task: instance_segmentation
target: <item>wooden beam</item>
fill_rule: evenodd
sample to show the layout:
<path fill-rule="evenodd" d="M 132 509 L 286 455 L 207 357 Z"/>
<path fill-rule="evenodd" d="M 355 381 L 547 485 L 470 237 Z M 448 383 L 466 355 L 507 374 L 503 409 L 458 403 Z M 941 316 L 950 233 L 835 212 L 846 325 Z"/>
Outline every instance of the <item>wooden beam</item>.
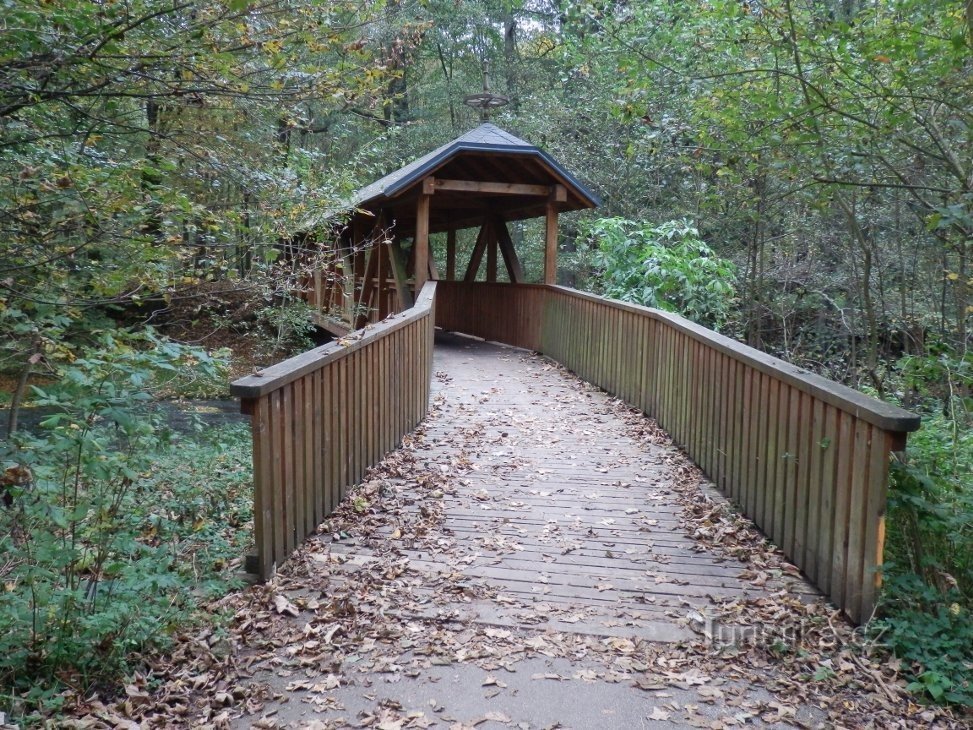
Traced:
<path fill-rule="evenodd" d="M 380 321 L 384 316 L 382 312 L 382 300 L 384 285 L 384 280 L 387 275 L 384 270 L 383 261 L 388 243 L 384 238 L 377 246 L 377 259 L 375 277 L 376 284 L 375 289 L 375 311 L 373 321 Z"/>
<path fill-rule="evenodd" d="M 544 283 L 548 285 L 555 285 L 557 277 L 557 250 L 558 228 L 558 188 L 563 190 L 563 186 L 554 186 L 548 199 L 546 209 L 545 244 L 544 273 Z"/>
<path fill-rule="evenodd" d="M 494 182 L 467 180 L 445 179 L 437 179 L 427 178 L 426 182 L 430 179 L 434 180 L 432 186 L 436 191 L 449 192 L 464 192 L 501 195 L 548 196 L 551 190 L 551 186 L 530 184 Z M 560 188 L 564 190 L 563 186 L 555 186 Z"/>
<path fill-rule="evenodd" d="M 496 227 L 494 221 L 491 221 L 490 230 L 490 235 L 487 244 L 487 259 L 486 282 L 496 282 L 497 278 L 498 260 L 497 262 L 498 245 Z"/>
<path fill-rule="evenodd" d="M 368 250 L 367 259 L 363 274 L 354 320 L 352 324 L 353 329 L 360 329 L 368 322 L 375 286 L 376 271 L 380 254 L 380 246 L 374 245 Z"/>
<path fill-rule="evenodd" d="M 313 279 L 314 303 L 314 309 L 319 312 L 324 311 L 323 292 L 321 272 L 320 268 L 315 268 L 312 275 Z"/>
<path fill-rule="evenodd" d="M 519 198 L 526 203 L 515 207 L 502 207 L 503 218 L 508 221 L 523 220 L 537 217 L 544 218 L 546 209 L 546 199 L 528 198 Z M 452 213 L 448 224 L 431 220 L 430 227 L 430 233 L 445 232 L 450 227 L 454 227 L 458 230 L 476 227 L 480 224 L 483 215 L 493 209 L 485 209 L 478 212 L 470 211 L 468 215 Z M 472 195 L 470 201 L 477 200 Z M 489 201 L 488 197 L 480 200 Z"/>
<path fill-rule="evenodd" d="M 455 280 L 456 266 L 456 228 L 450 227 L 447 232 L 446 253 L 446 279 L 450 281 Z"/>
<path fill-rule="evenodd" d="M 490 219 L 485 219 L 481 227 L 471 256 L 470 262 L 464 277 L 464 281 L 469 282 L 475 281 L 479 268 L 483 253 L 486 247 L 487 241 L 490 234 L 488 229 L 491 225 Z"/>
<path fill-rule="evenodd" d="M 495 220 L 495 224 L 497 228 L 497 239 L 509 277 L 510 283 L 522 283 L 524 278 L 522 268 L 517 255 L 505 221 L 498 216 Z"/>
<path fill-rule="evenodd" d="M 414 300 L 408 286 L 407 265 L 407 258 L 405 253 L 402 249 L 399 240 L 396 236 L 389 245 L 390 261 L 396 288 L 398 299 L 399 311 L 403 311 L 412 307 Z"/>
<path fill-rule="evenodd" d="M 416 228 L 414 242 L 415 257 L 414 274 L 414 290 L 417 296 L 428 279 L 429 269 L 429 226 L 430 196 L 426 194 L 420 194 L 417 201 L 416 218 Z"/>
<path fill-rule="evenodd" d="M 352 330 L 346 322 L 339 322 L 320 313 L 312 313 L 312 322 L 318 327 L 338 337 L 342 337 L 350 333 Z"/>
<path fill-rule="evenodd" d="M 342 258 L 342 274 L 343 282 L 341 290 L 342 304 L 342 310 L 344 319 L 353 329 L 353 316 L 355 300 L 355 291 L 354 254 L 350 252 Z"/>

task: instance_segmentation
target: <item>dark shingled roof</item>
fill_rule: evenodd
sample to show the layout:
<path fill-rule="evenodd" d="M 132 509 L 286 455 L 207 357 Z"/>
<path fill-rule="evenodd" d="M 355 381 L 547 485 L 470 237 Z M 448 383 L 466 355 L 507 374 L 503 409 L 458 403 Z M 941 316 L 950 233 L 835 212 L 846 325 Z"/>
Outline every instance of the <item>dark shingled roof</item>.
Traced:
<path fill-rule="evenodd" d="M 574 189 L 575 193 L 593 207 L 600 206 L 600 200 L 547 153 L 490 123 L 484 123 L 478 127 L 357 191 L 350 203 L 352 207 L 364 207 L 374 201 L 391 198 L 409 187 L 462 152 L 487 152 L 534 157 L 540 160 Z"/>

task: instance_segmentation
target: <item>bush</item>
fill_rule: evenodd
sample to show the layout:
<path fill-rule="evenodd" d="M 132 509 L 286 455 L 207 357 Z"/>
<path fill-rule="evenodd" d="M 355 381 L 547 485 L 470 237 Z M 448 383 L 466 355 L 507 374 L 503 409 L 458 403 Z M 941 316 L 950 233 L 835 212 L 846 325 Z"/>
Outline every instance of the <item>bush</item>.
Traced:
<path fill-rule="evenodd" d="M 311 334 L 316 330 L 311 317 L 312 310 L 304 301 L 293 299 L 287 299 L 279 303 L 266 306 L 256 312 L 257 324 L 270 334 L 272 339 L 265 340 L 265 355 L 269 357 L 281 353 L 299 353 L 315 347 Z"/>
<path fill-rule="evenodd" d="M 212 430 L 206 437 L 187 438 L 171 433 L 149 407 L 153 394 L 185 378 L 203 381 L 219 376 L 220 364 L 202 352 L 147 335 L 104 335 L 99 346 L 60 371 L 56 384 L 35 391 L 36 403 L 54 411 L 34 434 L 19 434 L 0 450 L 3 500 L 0 510 L 0 689 L 31 708 L 47 703 L 64 683 L 82 689 L 118 680 L 138 651 L 164 646 L 173 628 L 192 618 L 199 600 L 225 586 L 229 559 L 240 555 L 249 525 L 249 442 L 241 428 Z"/>
<path fill-rule="evenodd" d="M 886 583 L 884 617 L 873 623 L 871 630 L 905 665 L 906 674 L 912 679 L 907 689 L 938 702 L 962 705 L 973 707 L 973 617 L 968 603 L 956 589 L 938 590 L 925 582 L 918 575 L 905 573 L 891 577 Z"/>
<path fill-rule="evenodd" d="M 889 648 L 904 662 L 912 690 L 938 702 L 973 706 L 973 433 L 969 421 L 969 359 L 960 360 L 945 353 L 923 358 L 904 358 L 899 365 L 903 385 L 924 407 L 922 430 L 910 435 L 907 461 L 894 463 L 890 483 L 886 575 L 880 618 L 872 628 Z"/>
<path fill-rule="evenodd" d="M 603 218 L 584 222 L 579 235 L 597 248 L 594 257 L 596 287 L 601 293 L 609 297 L 677 313 L 706 326 L 719 327 L 727 320 L 735 300 L 735 268 L 732 262 L 716 257 L 713 252 L 699 237 L 698 231 L 687 221 L 673 221 L 654 226 L 619 218 Z"/>

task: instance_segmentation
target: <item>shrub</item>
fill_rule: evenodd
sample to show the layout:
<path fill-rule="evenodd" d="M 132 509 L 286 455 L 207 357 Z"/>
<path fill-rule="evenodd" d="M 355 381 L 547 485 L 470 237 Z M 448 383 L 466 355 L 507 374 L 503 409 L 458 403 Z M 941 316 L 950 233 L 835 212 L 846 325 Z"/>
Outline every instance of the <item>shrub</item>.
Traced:
<path fill-rule="evenodd" d="M 871 629 L 879 638 L 905 665 L 906 674 L 912 679 L 907 689 L 938 702 L 973 706 L 973 622 L 969 605 L 955 588 L 939 591 L 914 574 L 906 573 L 892 576 L 887 582 L 885 593 L 884 617 L 873 623 Z"/>
<path fill-rule="evenodd" d="M 596 285 L 600 292 L 609 297 L 677 313 L 707 326 L 718 327 L 726 321 L 733 307 L 735 295 L 735 268 L 732 262 L 719 258 L 699 237 L 698 231 L 687 221 L 673 221 L 654 226 L 620 218 L 603 218 L 584 222 L 580 235 L 596 247 L 594 259 Z"/>
<path fill-rule="evenodd" d="M 221 365 L 201 351 L 161 340 L 151 333 L 135 336 L 105 333 L 97 347 L 61 370 L 56 384 L 35 389 L 36 403 L 54 411 L 34 434 L 19 434 L 0 451 L 3 491 L 0 519 L 0 689 L 33 707 L 45 703 L 66 683 L 81 689 L 115 681 L 128 667 L 135 652 L 164 645 L 173 628 L 192 618 L 196 603 L 209 592 L 222 588 L 229 557 L 239 555 L 249 521 L 248 440 L 240 429 L 216 429 L 205 437 L 186 438 L 172 433 L 149 407 L 153 394 L 187 377 L 199 382 L 218 377 Z"/>
<path fill-rule="evenodd" d="M 938 356 L 904 358 L 899 365 L 903 385 L 924 407 L 922 429 L 910 436 L 907 461 L 894 463 L 890 483 L 886 575 L 880 619 L 871 627 L 902 661 L 911 680 L 910 689 L 938 702 L 973 706 L 973 431 L 969 427 L 969 358 L 960 359 L 942 352 Z"/>

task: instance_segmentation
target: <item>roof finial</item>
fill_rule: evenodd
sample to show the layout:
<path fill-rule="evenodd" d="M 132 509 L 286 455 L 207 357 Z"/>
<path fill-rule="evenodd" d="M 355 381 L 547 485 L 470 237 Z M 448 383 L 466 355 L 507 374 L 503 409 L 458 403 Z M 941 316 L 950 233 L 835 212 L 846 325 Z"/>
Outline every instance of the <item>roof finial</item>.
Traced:
<path fill-rule="evenodd" d="M 509 98 L 505 96 L 492 93 L 489 86 L 489 61 L 485 59 L 482 62 L 483 86 L 483 91 L 480 93 L 469 95 L 464 98 L 464 104 L 479 110 L 480 122 L 488 122 L 489 111 L 505 106 L 509 103 Z"/>

